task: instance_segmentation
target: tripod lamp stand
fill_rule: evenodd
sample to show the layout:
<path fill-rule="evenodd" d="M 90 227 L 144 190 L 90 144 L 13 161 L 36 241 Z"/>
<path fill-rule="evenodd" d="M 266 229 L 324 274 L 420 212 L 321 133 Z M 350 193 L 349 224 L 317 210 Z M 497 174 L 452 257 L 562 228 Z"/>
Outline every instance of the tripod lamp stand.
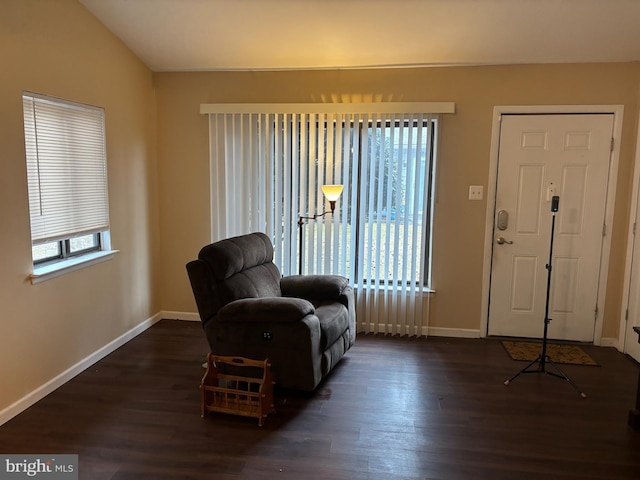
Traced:
<path fill-rule="evenodd" d="M 299 228 L 299 258 L 298 273 L 302 275 L 303 249 L 303 225 L 305 224 L 304 220 L 314 220 L 330 213 L 333 214 L 335 210 L 336 203 L 343 191 L 343 185 L 324 185 L 321 187 L 324 195 L 329 202 L 330 206 L 330 211 L 326 211 L 326 208 L 321 214 L 315 214 L 312 216 L 300 216 L 297 223 Z"/>
<path fill-rule="evenodd" d="M 504 382 L 506 386 L 522 374 L 539 373 L 550 375 L 567 381 L 579 393 L 582 398 L 586 398 L 586 394 L 580 390 L 576 384 L 570 379 L 550 357 L 547 353 L 547 348 L 548 326 L 552 319 L 549 318 L 549 308 L 553 250 L 555 223 L 555 217 L 559 207 L 559 196 L 553 196 L 551 206 L 552 217 L 551 234 L 549 249 L 549 261 L 545 268 L 548 270 L 544 325 L 542 344 L 542 349 L 540 355 L 521 370 Z M 551 365 L 557 371 L 553 372 L 547 370 L 547 365 Z M 533 366 L 537 364 L 537 368 Z"/>

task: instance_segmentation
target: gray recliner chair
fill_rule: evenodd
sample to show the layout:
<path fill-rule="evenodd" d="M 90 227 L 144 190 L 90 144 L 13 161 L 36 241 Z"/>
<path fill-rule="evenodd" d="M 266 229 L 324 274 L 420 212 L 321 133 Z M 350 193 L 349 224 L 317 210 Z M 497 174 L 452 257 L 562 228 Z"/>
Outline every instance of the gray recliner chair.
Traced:
<path fill-rule="evenodd" d="M 201 248 L 197 260 L 189 262 L 186 266 L 204 331 L 212 352 L 217 355 L 240 356 L 257 360 L 269 359 L 272 366 L 272 373 L 277 386 L 311 392 L 335 366 L 355 342 L 356 328 L 354 293 L 346 278 L 332 275 L 294 275 L 283 278 L 273 259 L 273 244 L 264 233 L 253 233 L 223 240 Z"/>

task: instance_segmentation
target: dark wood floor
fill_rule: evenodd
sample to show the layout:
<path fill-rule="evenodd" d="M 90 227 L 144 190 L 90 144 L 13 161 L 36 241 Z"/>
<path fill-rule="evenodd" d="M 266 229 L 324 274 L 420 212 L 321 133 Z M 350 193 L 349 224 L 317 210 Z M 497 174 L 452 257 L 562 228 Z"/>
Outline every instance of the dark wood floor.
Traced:
<path fill-rule="evenodd" d="M 199 323 L 163 320 L 0 428 L 0 453 L 79 453 L 81 480 L 168 479 L 443 479 L 640 479 L 640 433 L 627 428 L 627 412 L 634 404 L 639 365 L 613 348 L 584 347 L 601 367 L 567 366 L 563 369 L 589 396 L 583 400 L 566 381 L 545 375 L 523 375 L 506 387 L 502 382 L 525 365 L 511 360 L 495 339 L 405 339 L 363 335 L 324 384 L 312 396 L 279 391 L 276 402 L 277 415 L 268 417 L 263 428 L 253 419 L 217 414 L 201 420 L 199 386 L 206 345 Z"/>

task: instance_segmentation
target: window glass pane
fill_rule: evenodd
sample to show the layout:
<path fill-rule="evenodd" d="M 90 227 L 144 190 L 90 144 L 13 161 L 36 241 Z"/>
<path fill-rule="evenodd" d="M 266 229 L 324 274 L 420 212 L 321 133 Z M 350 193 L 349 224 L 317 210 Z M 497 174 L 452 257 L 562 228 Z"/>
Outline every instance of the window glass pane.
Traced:
<path fill-rule="evenodd" d="M 225 193 L 227 208 L 216 221 L 216 230 L 232 236 L 255 230 L 265 231 L 274 242 L 274 259 L 285 275 L 300 271 L 304 274 L 339 274 L 350 278 L 356 285 L 398 286 L 415 288 L 428 283 L 430 277 L 431 235 L 431 207 L 434 165 L 436 117 L 426 114 L 399 113 L 341 114 L 310 113 L 295 115 L 282 114 L 259 116 L 258 121 L 241 128 L 232 127 L 243 114 L 215 117 L 211 126 L 225 142 L 224 148 L 216 153 L 237 182 L 230 191 L 225 179 L 218 178 L 216 182 Z M 320 187 L 328 184 L 342 184 L 344 189 L 333 212 Z M 235 161 L 239 151 L 247 160 L 240 169 Z"/>
<path fill-rule="evenodd" d="M 364 185 L 360 188 L 361 196 L 366 195 L 368 200 L 360 203 L 359 216 L 365 216 L 364 229 L 359 236 L 364 244 L 364 261 L 360 266 L 365 281 L 375 283 L 418 283 L 426 254 L 422 251 L 423 225 L 427 220 L 424 215 L 425 189 L 431 166 L 429 161 L 431 155 L 426 122 L 401 121 L 394 124 L 388 122 L 370 125 L 367 132 L 368 148 L 360 160 L 361 169 L 370 173 L 364 179 Z"/>
<path fill-rule="evenodd" d="M 32 254 L 34 262 L 40 261 L 51 258 L 56 258 L 61 256 L 60 242 L 52 242 L 49 243 L 32 246 Z"/>
<path fill-rule="evenodd" d="M 368 284 L 384 285 L 417 284 L 428 279 L 428 273 L 421 275 L 427 266 L 429 252 L 424 238 L 429 236 L 430 181 L 432 174 L 433 143 L 431 133 L 432 119 L 382 118 L 364 125 L 360 122 L 333 123 L 334 135 L 326 134 L 328 127 L 324 125 L 325 137 L 344 138 L 337 152 L 348 151 L 342 167 L 349 170 L 345 173 L 339 170 L 335 178 L 347 178 L 357 195 L 351 198 L 346 195 L 340 198 L 341 224 L 334 225 L 332 215 L 306 222 L 302 231 L 304 261 L 303 274 L 319 273 L 332 249 L 340 251 L 353 245 L 353 249 L 340 264 L 339 274 L 359 279 Z M 328 159 L 333 147 L 327 141 L 314 158 L 301 182 L 308 185 L 309 196 L 319 195 L 319 179 L 328 165 L 336 161 Z M 320 197 L 315 206 L 311 205 L 309 211 L 326 211 L 326 200 Z M 334 237 L 328 238 L 329 229 Z M 352 148 L 356 143 L 362 148 Z M 317 124 L 318 132 L 323 125 Z"/>
<path fill-rule="evenodd" d="M 81 251 L 98 248 L 99 246 L 97 233 L 87 235 L 70 239 L 69 244 L 69 249 L 71 254 Z"/>

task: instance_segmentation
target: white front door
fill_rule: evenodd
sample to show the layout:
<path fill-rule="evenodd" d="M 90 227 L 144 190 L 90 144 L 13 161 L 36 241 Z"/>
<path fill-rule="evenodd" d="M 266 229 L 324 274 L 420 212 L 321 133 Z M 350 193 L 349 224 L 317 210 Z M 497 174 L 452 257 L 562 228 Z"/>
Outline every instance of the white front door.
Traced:
<path fill-rule="evenodd" d="M 549 296 L 549 338 L 593 342 L 597 301 L 614 116 L 610 114 L 549 114 L 545 115 L 503 115 L 501 120 L 489 307 L 488 334 L 495 335 L 540 338 L 543 333 L 546 306 L 549 256 L 551 244 L 551 226 L 555 222 Z M 558 213 L 551 212 L 552 196 L 559 196 Z"/>

